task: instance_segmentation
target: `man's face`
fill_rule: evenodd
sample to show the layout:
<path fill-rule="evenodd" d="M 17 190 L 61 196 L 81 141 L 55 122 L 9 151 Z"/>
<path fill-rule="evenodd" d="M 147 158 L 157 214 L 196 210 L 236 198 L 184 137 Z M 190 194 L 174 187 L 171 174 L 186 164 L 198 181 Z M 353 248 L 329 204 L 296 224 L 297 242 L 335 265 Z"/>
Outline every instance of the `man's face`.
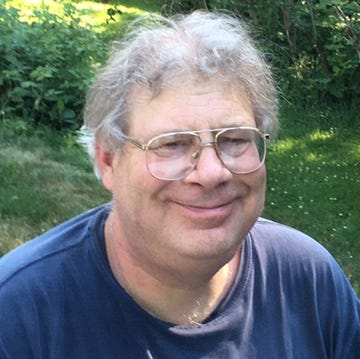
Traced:
<path fill-rule="evenodd" d="M 192 260 L 209 260 L 223 264 L 231 258 L 239 248 L 244 238 L 263 210 L 265 186 L 265 170 L 264 166 L 255 172 L 247 175 L 234 175 L 222 165 L 213 147 L 204 147 L 196 167 L 185 179 L 173 181 L 160 180 L 151 176 L 146 167 L 146 153 L 130 143 L 125 143 L 123 151 L 113 156 L 103 173 L 103 182 L 106 188 L 112 192 L 114 201 L 114 214 L 113 219 L 116 236 L 121 246 L 135 261 L 153 265 L 165 266 Z M 156 97 L 151 100 L 146 92 L 139 91 L 135 94 L 128 135 L 145 144 L 152 137 L 166 132 L 190 130 L 203 130 L 239 126 L 256 126 L 252 110 L 247 100 L 230 90 L 212 83 L 200 83 L 199 85 L 183 86 L 165 89 Z M 212 141 L 211 134 L 201 134 L 203 141 Z"/>

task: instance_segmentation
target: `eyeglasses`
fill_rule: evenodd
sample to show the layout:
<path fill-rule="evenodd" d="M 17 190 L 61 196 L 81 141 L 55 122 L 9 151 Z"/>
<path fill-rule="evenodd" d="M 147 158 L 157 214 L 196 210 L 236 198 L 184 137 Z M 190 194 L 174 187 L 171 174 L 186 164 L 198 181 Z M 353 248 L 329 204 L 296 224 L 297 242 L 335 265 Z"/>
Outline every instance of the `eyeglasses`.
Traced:
<path fill-rule="evenodd" d="M 162 180 L 177 180 L 185 178 L 196 166 L 200 158 L 201 152 L 204 147 L 214 147 L 218 157 L 224 166 L 231 172 L 235 174 L 248 174 L 256 171 L 263 165 L 266 155 L 266 143 L 270 136 L 261 132 L 258 128 L 248 127 L 233 127 L 228 128 L 209 130 L 172 132 L 158 135 L 152 138 L 145 144 L 143 144 L 132 138 L 122 134 L 123 139 L 127 141 L 146 152 L 146 157 L 147 167 L 151 175 L 156 178 Z M 203 142 L 199 134 L 213 133 L 213 141 L 207 142 Z"/>

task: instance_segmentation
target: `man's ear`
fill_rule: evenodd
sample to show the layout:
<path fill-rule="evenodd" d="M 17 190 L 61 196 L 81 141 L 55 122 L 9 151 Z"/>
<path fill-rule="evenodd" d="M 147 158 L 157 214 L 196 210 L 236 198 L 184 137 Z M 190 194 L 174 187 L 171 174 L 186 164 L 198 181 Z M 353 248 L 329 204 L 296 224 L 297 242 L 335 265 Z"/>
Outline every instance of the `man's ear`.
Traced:
<path fill-rule="evenodd" d="M 95 146 L 95 159 L 97 167 L 100 173 L 102 182 L 104 186 L 108 191 L 112 191 L 113 184 L 114 170 L 113 166 L 114 162 L 114 156 L 109 150 L 105 148 L 101 145 L 96 143 Z"/>

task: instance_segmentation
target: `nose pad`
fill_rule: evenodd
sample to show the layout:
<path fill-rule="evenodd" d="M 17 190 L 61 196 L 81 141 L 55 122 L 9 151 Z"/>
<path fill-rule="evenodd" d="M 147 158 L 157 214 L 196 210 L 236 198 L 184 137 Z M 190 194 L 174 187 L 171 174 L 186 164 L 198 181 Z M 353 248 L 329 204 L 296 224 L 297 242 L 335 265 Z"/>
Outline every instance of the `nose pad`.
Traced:
<path fill-rule="evenodd" d="M 193 161 L 197 161 L 199 159 L 201 152 L 201 150 L 197 150 L 199 151 L 194 151 L 196 152 L 192 153 L 191 157 Z"/>
<path fill-rule="evenodd" d="M 187 176 L 184 180 L 190 183 L 195 183 L 200 184 L 207 187 L 207 188 L 214 187 L 231 179 L 231 172 L 224 166 L 215 149 L 211 148 L 205 150 L 203 147 L 214 147 L 213 146 L 206 146 L 202 146 L 202 148 L 198 150 L 193 152 L 191 156 L 193 163 L 193 169 Z"/>
<path fill-rule="evenodd" d="M 213 151 L 214 151 L 213 154 L 218 162 L 220 163 L 223 168 L 224 166 L 222 160 L 219 155 L 215 147 L 215 143 L 213 142 L 208 142 L 202 144 L 201 148 L 196 151 L 192 153 L 191 157 L 193 165 L 198 166 L 198 163 L 203 152 L 204 147 L 212 147 Z M 208 154 L 204 155 L 207 156 L 208 156 Z"/>
<path fill-rule="evenodd" d="M 202 151 L 204 147 L 213 147 L 215 149 L 216 155 L 217 153 L 215 146 L 215 142 L 211 141 L 211 142 L 202 143 L 200 148 L 194 152 L 192 153 L 191 158 L 193 163 L 197 163 L 201 155 Z"/>

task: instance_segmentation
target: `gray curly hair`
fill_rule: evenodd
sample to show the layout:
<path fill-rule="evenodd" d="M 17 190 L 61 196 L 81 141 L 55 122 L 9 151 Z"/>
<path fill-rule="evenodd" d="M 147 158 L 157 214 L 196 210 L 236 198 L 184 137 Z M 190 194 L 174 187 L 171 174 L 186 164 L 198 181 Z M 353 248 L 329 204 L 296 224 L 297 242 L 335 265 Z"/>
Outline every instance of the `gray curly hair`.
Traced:
<path fill-rule="evenodd" d="M 277 131 L 277 96 L 270 69 L 265 60 L 263 55 L 254 45 L 243 22 L 228 14 L 200 12 L 195 12 L 188 15 L 179 15 L 169 18 L 158 15 L 152 15 L 136 20 L 122 41 L 117 43 L 113 54 L 99 73 L 87 95 L 84 116 L 84 125 L 81 131 L 80 141 L 86 146 L 90 156 L 94 159 L 94 142 L 99 143 L 111 152 L 119 150 L 123 142 L 122 134 L 126 134 L 131 110 L 131 104 L 135 97 L 137 89 L 147 89 L 153 98 L 163 89 L 185 78 L 191 79 L 214 80 L 224 83 L 242 95 L 246 94 L 252 106 L 257 127 L 262 131 L 273 134 Z"/>

